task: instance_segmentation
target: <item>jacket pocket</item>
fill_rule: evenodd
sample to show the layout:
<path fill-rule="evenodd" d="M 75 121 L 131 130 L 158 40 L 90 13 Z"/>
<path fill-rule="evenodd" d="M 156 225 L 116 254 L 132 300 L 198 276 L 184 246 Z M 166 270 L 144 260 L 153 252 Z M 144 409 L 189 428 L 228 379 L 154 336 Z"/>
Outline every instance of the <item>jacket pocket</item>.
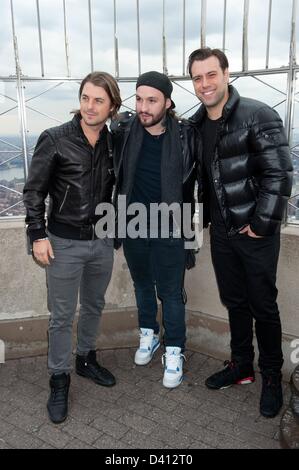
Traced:
<path fill-rule="evenodd" d="M 53 234 L 48 231 L 48 236 L 51 243 L 54 251 L 59 249 L 59 250 L 68 248 L 72 245 L 72 241 L 71 239 L 67 239 L 60 237 L 57 236 Z"/>
<path fill-rule="evenodd" d="M 281 129 L 277 129 L 271 129 L 263 131 L 262 130 L 262 134 L 265 139 L 274 143 L 278 143 L 280 141 L 281 135 Z"/>

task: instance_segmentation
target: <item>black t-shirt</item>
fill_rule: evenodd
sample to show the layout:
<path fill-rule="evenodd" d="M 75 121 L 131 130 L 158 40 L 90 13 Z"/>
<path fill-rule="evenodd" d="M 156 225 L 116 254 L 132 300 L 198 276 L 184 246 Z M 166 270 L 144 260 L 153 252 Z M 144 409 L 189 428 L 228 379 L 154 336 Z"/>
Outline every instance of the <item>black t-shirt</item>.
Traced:
<path fill-rule="evenodd" d="M 157 136 L 151 135 L 148 131 L 144 130 L 144 134 L 143 141 L 136 169 L 130 203 L 135 202 L 139 202 L 145 204 L 148 208 L 150 203 L 161 203 L 161 159 L 164 134 Z"/>
<path fill-rule="evenodd" d="M 208 189 L 208 198 L 210 217 L 212 228 L 217 230 L 218 233 L 227 234 L 224 222 L 224 220 L 220 211 L 219 202 L 216 195 L 211 167 L 214 155 L 218 128 L 220 123 L 220 119 L 216 120 L 212 120 L 206 117 L 203 124 L 202 128 L 203 142 L 203 153 L 204 173 L 204 177 L 209 183 L 205 185 Z"/>
<path fill-rule="evenodd" d="M 130 203 L 141 203 L 146 207 L 147 213 L 147 222 L 148 230 L 150 226 L 154 227 L 158 230 L 160 220 L 159 216 L 157 221 L 154 219 L 150 221 L 150 203 L 161 203 L 161 164 L 162 148 L 165 134 L 154 136 L 144 129 L 143 143 L 139 155 L 134 178 L 134 182 L 131 196 Z M 134 217 L 129 215 L 128 220 L 132 219 Z"/>

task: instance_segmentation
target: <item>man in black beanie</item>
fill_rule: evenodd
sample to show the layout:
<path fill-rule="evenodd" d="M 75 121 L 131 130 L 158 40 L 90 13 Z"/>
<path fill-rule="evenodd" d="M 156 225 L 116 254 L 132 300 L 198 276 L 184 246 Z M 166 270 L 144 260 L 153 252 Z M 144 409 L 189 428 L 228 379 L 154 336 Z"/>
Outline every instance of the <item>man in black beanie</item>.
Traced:
<path fill-rule="evenodd" d="M 175 105 L 171 98 L 173 87 L 171 82 L 167 76 L 153 70 L 140 75 L 136 84 L 136 114 L 126 113 L 112 125 L 115 147 L 114 151 L 116 178 L 115 201 L 121 196 L 126 196 L 127 207 L 136 202 L 146 208 L 146 231 L 137 238 L 130 236 L 128 222 L 126 236 L 123 241 L 123 249 L 134 285 L 138 312 L 140 335 L 140 345 L 136 352 L 134 362 L 138 365 L 148 365 L 159 346 L 159 324 L 157 320 L 157 296 L 162 302 L 165 353 L 163 386 L 170 388 L 178 387 L 183 378 L 183 354 L 185 346 L 185 307 L 182 293 L 185 268 L 185 256 L 184 237 L 175 233 L 175 218 L 170 219 L 170 229 L 166 237 L 158 223 L 156 237 L 152 235 L 153 218 L 148 216 L 154 204 L 159 205 L 163 203 L 167 205 L 189 203 L 194 207 L 194 185 L 198 175 L 201 145 L 198 132 L 192 125 L 176 118 L 173 109 Z"/>

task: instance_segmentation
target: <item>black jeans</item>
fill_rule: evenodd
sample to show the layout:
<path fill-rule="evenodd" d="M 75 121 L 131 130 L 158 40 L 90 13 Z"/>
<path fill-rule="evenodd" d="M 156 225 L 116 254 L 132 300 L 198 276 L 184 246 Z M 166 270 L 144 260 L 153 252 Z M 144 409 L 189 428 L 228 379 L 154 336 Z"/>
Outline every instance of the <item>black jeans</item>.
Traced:
<path fill-rule="evenodd" d="M 143 238 L 132 239 L 126 238 L 123 243 L 124 254 L 133 280 L 138 311 L 139 323 L 140 328 L 152 328 L 156 334 L 159 332 L 159 325 L 157 321 L 157 305 L 156 290 L 158 298 L 162 301 L 164 335 L 164 342 L 165 346 L 174 346 L 181 347 L 184 351 L 186 330 L 185 323 L 185 307 L 183 301 L 182 293 L 185 265 L 185 260 L 184 243 L 182 239 L 171 238 L 167 239 L 141 239 Z"/>
<path fill-rule="evenodd" d="M 281 326 L 278 307 L 276 301 L 277 295 L 276 276 L 280 245 L 280 234 L 261 238 L 252 238 L 245 234 L 240 234 L 230 239 L 216 233 L 211 228 L 211 253 L 221 300 L 228 310 L 231 335 L 231 349 L 232 359 L 239 363 L 251 363 L 254 358 L 254 351 L 252 343 L 253 335 L 253 318 L 255 322 L 255 328 L 259 351 L 259 359 L 258 363 L 261 370 L 269 370 L 280 371 L 283 363 L 283 358 L 281 346 L 282 339 Z"/>

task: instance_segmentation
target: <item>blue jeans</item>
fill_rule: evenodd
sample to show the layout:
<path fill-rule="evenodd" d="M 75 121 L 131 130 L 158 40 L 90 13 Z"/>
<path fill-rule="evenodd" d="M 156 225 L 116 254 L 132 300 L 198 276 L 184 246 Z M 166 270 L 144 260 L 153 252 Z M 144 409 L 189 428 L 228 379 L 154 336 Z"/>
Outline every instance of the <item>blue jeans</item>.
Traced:
<path fill-rule="evenodd" d="M 126 238 L 123 243 L 124 254 L 127 262 L 134 285 L 137 305 L 138 309 L 139 325 L 140 328 L 149 328 L 153 329 L 156 335 L 159 331 L 159 325 L 157 321 L 157 297 L 161 300 L 162 304 L 164 335 L 164 342 L 165 346 L 174 346 L 181 347 L 184 351 L 186 330 L 185 321 L 185 307 L 183 302 L 182 291 L 185 267 L 185 260 L 184 243 L 182 239 L 171 238 L 165 239 L 141 239 L 143 238 L 132 239 Z"/>

